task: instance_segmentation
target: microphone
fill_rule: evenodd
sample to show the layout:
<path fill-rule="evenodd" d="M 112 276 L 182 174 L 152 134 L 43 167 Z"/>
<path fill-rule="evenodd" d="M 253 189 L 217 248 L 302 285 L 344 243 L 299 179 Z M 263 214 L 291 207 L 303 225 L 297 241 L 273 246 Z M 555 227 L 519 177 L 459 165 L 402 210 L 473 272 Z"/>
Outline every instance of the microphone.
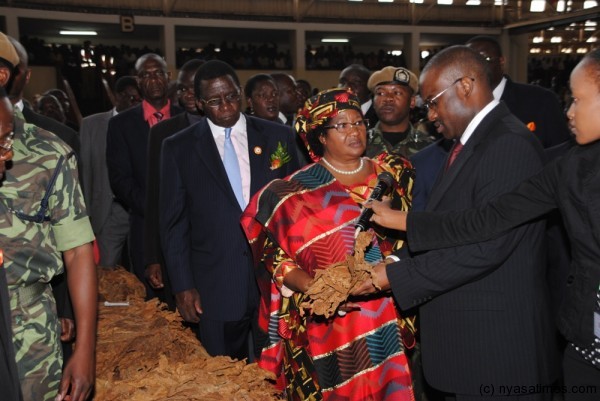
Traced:
<path fill-rule="evenodd" d="M 367 201 L 377 200 L 380 201 L 383 197 L 385 195 L 389 193 L 393 187 L 395 180 L 392 174 L 388 172 L 383 172 L 378 175 L 378 181 L 369 198 Z M 370 226 L 370 219 L 373 214 L 373 210 L 369 208 L 364 208 L 356 224 L 355 239 L 361 231 L 366 231 Z"/>

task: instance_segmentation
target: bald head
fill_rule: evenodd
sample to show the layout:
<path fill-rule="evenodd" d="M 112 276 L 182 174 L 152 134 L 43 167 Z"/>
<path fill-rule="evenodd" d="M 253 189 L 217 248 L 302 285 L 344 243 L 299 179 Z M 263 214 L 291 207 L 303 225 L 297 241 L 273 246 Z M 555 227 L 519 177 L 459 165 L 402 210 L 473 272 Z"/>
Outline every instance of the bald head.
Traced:
<path fill-rule="evenodd" d="M 505 60 L 503 56 L 501 47 L 498 41 L 492 37 L 486 36 L 475 36 L 465 43 L 467 46 L 480 54 L 488 63 L 491 73 L 491 79 L 492 87 L 496 87 L 500 82 L 504 74 L 504 68 Z"/>

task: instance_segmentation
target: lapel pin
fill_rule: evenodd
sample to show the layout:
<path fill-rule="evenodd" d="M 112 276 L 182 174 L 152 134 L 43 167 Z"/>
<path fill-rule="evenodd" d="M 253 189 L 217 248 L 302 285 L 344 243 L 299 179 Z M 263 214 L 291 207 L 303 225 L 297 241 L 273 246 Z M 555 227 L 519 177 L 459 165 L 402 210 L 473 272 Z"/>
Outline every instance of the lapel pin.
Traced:
<path fill-rule="evenodd" d="M 255 146 L 253 150 L 256 155 L 258 155 L 262 154 L 262 148 L 258 146 Z"/>

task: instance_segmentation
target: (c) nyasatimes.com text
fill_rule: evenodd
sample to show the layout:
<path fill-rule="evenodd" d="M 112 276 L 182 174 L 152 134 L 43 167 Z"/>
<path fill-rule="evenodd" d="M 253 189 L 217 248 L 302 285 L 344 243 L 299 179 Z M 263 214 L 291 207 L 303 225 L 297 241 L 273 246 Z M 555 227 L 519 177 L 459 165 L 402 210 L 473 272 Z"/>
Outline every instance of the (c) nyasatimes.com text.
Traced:
<path fill-rule="evenodd" d="M 568 393 L 577 394 L 596 394 L 598 387 L 593 385 L 587 386 L 571 386 L 571 387 L 556 385 L 543 385 L 539 384 L 535 385 L 505 385 L 483 384 L 480 387 L 480 395 L 485 396 L 508 396 L 532 394 L 564 394 Z"/>

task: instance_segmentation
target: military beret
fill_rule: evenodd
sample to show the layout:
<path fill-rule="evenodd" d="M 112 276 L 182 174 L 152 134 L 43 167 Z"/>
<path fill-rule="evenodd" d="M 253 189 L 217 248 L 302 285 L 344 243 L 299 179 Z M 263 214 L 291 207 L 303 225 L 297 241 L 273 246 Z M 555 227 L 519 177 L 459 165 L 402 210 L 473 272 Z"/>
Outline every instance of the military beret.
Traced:
<path fill-rule="evenodd" d="M 8 64 L 14 68 L 15 66 L 19 64 L 19 57 L 14 47 L 8 38 L 4 33 L 0 32 L 0 59 Z"/>
<path fill-rule="evenodd" d="M 373 73 L 370 77 L 367 84 L 368 88 L 371 92 L 374 92 L 376 86 L 380 84 L 399 84 L 410 87 L 415 95 L 418 90 L 418 79 L 416 75 L 408 69 L 400 67 L 387 66 L 380 70 Z"/>

